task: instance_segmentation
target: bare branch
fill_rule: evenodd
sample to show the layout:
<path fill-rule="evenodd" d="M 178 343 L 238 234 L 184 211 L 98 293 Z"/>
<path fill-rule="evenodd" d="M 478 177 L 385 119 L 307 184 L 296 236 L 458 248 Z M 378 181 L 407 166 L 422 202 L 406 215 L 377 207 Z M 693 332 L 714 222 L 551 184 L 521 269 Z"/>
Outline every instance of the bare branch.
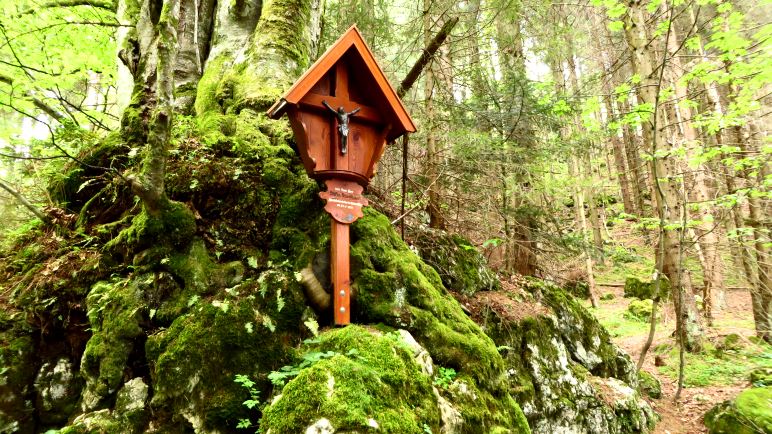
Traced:
<path fill-rule="evenodd" d="M 39 209 L 33 205 L 19 192 L 4 181 L 0 178 L 0 188 L 4 189 L 13 196 L 16 200 L 33 214 L 46 224 L 50 224 L 52 219 L 48 216 Z"/>
<path fill-rule="evenodd" d="M 397 91 L 397 93 L 400 98 L 404 96 L 406 92 L 410 89 L 420 76 L 423 70 L 428 64 L 449 35 L 452 30 L 459 20 L 458 16 L 447 21 L 425 49 L 422 54 L 402 81 Z"/>
<path fill-rule="evenodd" d="M 59 0 L 57 1 L 50 1 L 42 4 L 36 7 L 25 10 L 17 15 L 16 17 L 32 14 L 42 9 L 74 7 L 81 6 L 90 6 L 96 8 L 103 9 L 111 12 L 115 12 L 115 4 L 111 2 L 94 0 Z"/>

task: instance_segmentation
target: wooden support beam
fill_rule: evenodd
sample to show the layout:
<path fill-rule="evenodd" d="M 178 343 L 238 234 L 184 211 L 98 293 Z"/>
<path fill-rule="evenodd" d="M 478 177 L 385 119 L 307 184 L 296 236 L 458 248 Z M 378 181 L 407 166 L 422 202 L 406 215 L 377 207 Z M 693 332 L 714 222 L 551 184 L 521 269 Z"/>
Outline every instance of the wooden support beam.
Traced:
<path fill-rule="evenodd" d="M 334 319 L 335 325 L 346 325 L 350 323 L 350 280 L 349 273 L 350 269 L 349 258 L 350 239 L 349 234 L 349 225 L 337 222 L 335 219 L 331 219 L 331 231 L 332 235 L 331 246 L 331 258 L 333 287 L 334 313 Z"/>

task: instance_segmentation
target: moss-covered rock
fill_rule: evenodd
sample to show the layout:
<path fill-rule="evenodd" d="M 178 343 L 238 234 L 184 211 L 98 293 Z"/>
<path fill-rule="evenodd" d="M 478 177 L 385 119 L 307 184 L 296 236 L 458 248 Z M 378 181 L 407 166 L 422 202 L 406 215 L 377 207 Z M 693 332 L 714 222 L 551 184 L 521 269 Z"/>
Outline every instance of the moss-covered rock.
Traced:
<path fill-rule="evenodd" d="M 638 373 L 639 384 L 638 389 L 640 392 L 652 398 L 657 399 L 661 398 L 662 394 L 661 387 L 661 382 L 653 375 L 645 371 L 641 370 Z"/>
<path fill-rule="evenodd" d="M 653 307 L 653 302 L 649 299 L 640 300 L 636 298 L 633 298 L 628 305 L 627 310 L 622 314 L 625 318 L 637 321 L 649 322 L 651 318 Z"/>
<path fill-rule="evenodd" d="M 480 321 L 486 324 L 486 331 L 503 350 L 509 374 L 509 386 L 513 396 L 522 406 L 534 433 L 570 432 L 575 433 L 628 433 L 647 432 L 653 428 L 656 417 L 651 409 L 636 391 L 638 382 L 634 366 L 627 355 L 612 343 L 609 334 L 585 308 L 563 290 L 533 279 L 526 288 L 527 293 L 518 300 L 520 313 L 513 315 L 494 305 L 482 308 Z"/>
<path fill-rule="evenodd" d="M 62 434 L 139 434 L 144 432 L 149 418 L 149 413 L 146 407 L 146 402 L 148 394 L 148 388 L 141 378 L 135 378 L 126 383 L 118 393 L 114 410 L 106 409 L 80 414 L 69 424 L 58 432 Z"/>
<path fill-rule="evenodd" d="M 333 432 L 374 431 L 392 433 L 423 433 L 427 428 L 435 432 L 440 431 L 440 414 L 430 378 L 414 360 L 412 352 L 396 333 L 383 333 L 353 325 L 345 328 L 330 331 L 321 335 L 317 342 L 304 348 L 306 360 L 319 360 L 301 371 L 281 391 L 264 411 L 261 428 L 273 434 L 306 432 L 307 427 L 326 419 Z"/>
<path fill-rule="evenodd" d="M 570 282 L 563 288 L 567 291 L 573 296 L 580 299 L 586 300 L 590 298 L 589 283 L 582 281 L 578 281 L 574 282 Z"/>
<path fill-rule="evenodd" d="M 93 286 L 86 300 L 90 325 L 93 334 L 87 345 L 81 361 L 81 372 L 87 382 L 82 397 L 82 406 L 85 411 L 97 410 L 108 398 L 114 395 L 122 384 L 128 365 L 129 357 L 137 345 L 142 346 L 140 338 L 143 334 L 142 322 L 147 318 L 148 310 L 143 301 L 143 288 L 152 285 L 153 276 L 148 274 L 132 280 L 125 279 L 108 282 L 99 282 Z"/>
<path fill-rule="evenodd" d="M 82 379 L 75 370 L 74 364 L 67 357 L 61 357 L 43 362 L 38 372 L 35 381 L 37 416 L 42 426 L 61 426 L 75 410 L 80 397 Z"/>
<path fill-rule="evenodd" d="M 487 262 L 481 253 L 467 240 L 457 235 L 450 234 L 440 231 L 427 229 L 415 236 L 415 244 L 423 260 L 437 271 L 447 289 L 470 296 L 480 290 L 496 290 L 501 288 L 498 278 L 492 270 L 487 266 Z"/>
<path fill-rule="evenodd" d="M 2 401 L 0 408 L 0 432 L 19 433 L 33 433 L 35 425 L 33 418 L 34 410 L 34 392 L 33 385 L 38 363 L 32 328 L 26 322 L 22 314 L 0 311 L 0 394 Z"/>
<path fill-rule="evenodd" d="M 180 202 L 168 201 L 154 215 L 144 209 L 133 218 L 130 226 L 122 231 L 119 236 L 109 242 L 106 247 L 107 251 L 137 252 L 153 246 L 166 245 L 173 247 L 185 247 L 191 240 L 196 228 L 194 216 L 190 209 Z"/>
<path fill-rule="evenodd" d="M 235 427 L 239 419 L 247 417 L 247 410 L 242 404 L 247 397 L 243 389 L 233 381 L 236 374 L 247 375 L 255 379 L 262 396 L 267 396 L 271 387 L 266 375 L 288 361 L 303 334 L 306 310 L 303 293 L 293 275 L 283 269 L 266 270 L 259 280 L 243 283 L 212 299 L 191 299 L 191 310 L 174 321 L 168 329 L 160 331 L 150 336 L 145 347 L 145 354 L 151 365 L 150 371 L 154 392 L 151 404 L 155 411 L 167 415 L 161 424 L 168 428 L 189 426 L 205 431 Z"/>
<path fill-rule="evenodd" d="M 772 386 L 772 367 L 761 367 L 753 370 L 749 375 L 749 381 L 753 387 L 765 387 Z"/>
<path fill-rule="evenodd" d="M 714 407 L 705 415 L 704 420 L 710 434 L 763 434 L 772 432 L 772 387 L 761 387 L 744 390 L 734 400 L 726 401 Z"/>
<path fill-rule="evenodd" d="M 463 432 L 487 432 L 497 426 L 507 427 L 515 432 L 525 432 L 527 428 L 518 405 L 508 395 L 505 379 L 504 363 L 493 342 L 462 310 L 459 304 L 445 289 L 438 274 L 409 249 L 396 233 L 386 217 L 370 209 L 365 209 L 365 216 L 352 225 L 351 267 L 352 289 L 354 294 L 353 321 L 357 323 L 383 324 L 395 328 L 403 328 L 410 332 L 421 345 L 428 350 L 435 363 L 455 369 L 468 384 L 467 389 L 474 390 L 475 399 L 469 399 L 468 405 L 459 405 L 464 424 Z M 287 251 L 290 257 L 297 257 L 308 249 L 308 244 L 294 242 Z"/>
<path fill-rule="evenodd" d="M 652 299 L 656 296 L 662 298 L 666 298 L 669 293 L 670 289 L 669 281 L 663 277 L 659 279 L 659 291 L 657 291 L 657 281 L 652 281 L 646 282 L 634 277 L 627 277 L 624 286 L 624 297 L 629 298 L 637 298 L 641 300 L 648 299 Z"/>
<path fill-rule="evenodd" d="M 724 337 L 718 347 L 721 351 L 735 351 L 742 350 L 744 346 L 743 339 L 739 334 L 735 333 L 730 333 Z"/>

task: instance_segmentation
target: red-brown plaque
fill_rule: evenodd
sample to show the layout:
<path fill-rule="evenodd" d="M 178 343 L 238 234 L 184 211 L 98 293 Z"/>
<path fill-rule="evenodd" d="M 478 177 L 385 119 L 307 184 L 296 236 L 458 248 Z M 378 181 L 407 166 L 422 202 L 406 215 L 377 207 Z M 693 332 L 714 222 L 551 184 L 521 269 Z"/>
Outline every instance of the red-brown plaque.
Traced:
<path fill-rule="evenodd" d="M 330 179 L 325 182 L 328 191 L 320 192 L 319 196 L 327 201 L 325 209 L 337 222 L 344 224 L 351 224 L 357 219 L 363 216 L 362 211 L 362 207 L 368 205 L 367 199 L 362 196 L 363 187 L 355 182 Z"/>
<path fill-rule="evenodd" d="M 319 194 L 327 201 L 325 209 L 332 217 L 332 238 L 331 245 L 334 292 L 335 323 L 341 326 L 350 322 L 349 241 L 349 225 L 362 216 L 362 207 L 369 204 L 361 193 L 374 175 L 378 161 L 383 154 L 387 141 L 392 141 L 406 133 L 415 131 L 415 125 L 356 27 L 352 26 L 341 38 L 332 45 L 268 112 L 269 118 L 278 119 L 287 112 L 296 140 L 299 154 L 306 170 L 312 178 L 324 180 L 328 190 Z"/>

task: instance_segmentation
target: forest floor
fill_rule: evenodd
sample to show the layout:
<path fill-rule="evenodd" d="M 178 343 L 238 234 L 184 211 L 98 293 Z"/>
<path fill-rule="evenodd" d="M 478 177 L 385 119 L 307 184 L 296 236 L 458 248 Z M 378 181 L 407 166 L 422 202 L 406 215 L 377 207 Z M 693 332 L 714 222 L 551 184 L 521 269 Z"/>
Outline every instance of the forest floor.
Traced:
<path fill-rule="evenodd" d="M 718 403 L 733 398 L 743 389 L 749 387 L 748 373 L 756 367 L 772 367 L 772 347 L 751 339 L 755 335 L 750 295 L 742 280 L 730 265 L 734 262 L 725 251 L 726 285 L 731 289 L 726 292 L 727 309 L 714 313 L 713 325 L 706 327 L 707 341 L 703 352 L 696 354 L 685 354 L 685 384 L 679 402 L 675 402 L 679 364 L 679 353 L 673 336 L 675 328 L 673 304 L 669 300 L 659 307 L 660 318 L 657 324 L 655 337 L 642 368 L 658 378 L 662 385 L 662 398 L 649 400 L 661 418 L 655 430 L 655 434 L 686 434 L 707 432 L 702 420 L 705 413 Z M 626 277 L 633 276 L 648 281 L 653 267 L 653 249 L 640 232 L 627 222 L 612 227 L 609 239 L 615 240 L 606 265 L 596 267 L 597 296 L 612 294 L 613 298 L 601 301 L 598 309 L 591 309 L 587 300 L 585 303 L 612 335 L 615 342 L 637 362 L 649 332 L 649 323 L 625 316 L 631 298 L 623 298 L 623 287 Z M 695 287 L 699 287 L 702 280 L 701 271 L 696 261 L 687 260 L 684 267 L 690 272 Z M 739 344 L 726 348 L 726 335 L 739 335 Z"/>
<path fill-rule="evenodd" d="M 750 305 L 750 297 L 747 291 L 733 291 L 727 295 L 728 308 L 715 315 L 714 326 L 707 328 L 709 342 L 703 354 L 686 354 L 685 386 L 678 404 L 673 401 L 676 392 L 679 357 L 672 334 L 675 326 L 672 306 L 668 304 L 660 309 L 662 318 L 658 323 L 654 341 L 642 368 L 657 377 L 662 385 L 662 398 L 649 400 L 661 418 L 655 430 L 655 434 L 707 433 L 702 421 L 703 415 L 716 404 L 732 398 L 749 385 L 748 372 L 757 366 L 772 366 L 772 350 L 768 345 L 760 346 L 747 339 L 754 334 Z M 624 314 L 631 299 L 622 298 L 623 288 L 600 286 L 601 294 L 614 294 L 613 300 L 600 300 L 600 308 L 592 311 L 608 329 L 617 344 L 622 348 L 637 362 L 648 335 L 649 323 L 624 318 Z M 724 351 L 720 348 L 725 336 L 735 333 L 741 337 L 741 349 Z"/>

